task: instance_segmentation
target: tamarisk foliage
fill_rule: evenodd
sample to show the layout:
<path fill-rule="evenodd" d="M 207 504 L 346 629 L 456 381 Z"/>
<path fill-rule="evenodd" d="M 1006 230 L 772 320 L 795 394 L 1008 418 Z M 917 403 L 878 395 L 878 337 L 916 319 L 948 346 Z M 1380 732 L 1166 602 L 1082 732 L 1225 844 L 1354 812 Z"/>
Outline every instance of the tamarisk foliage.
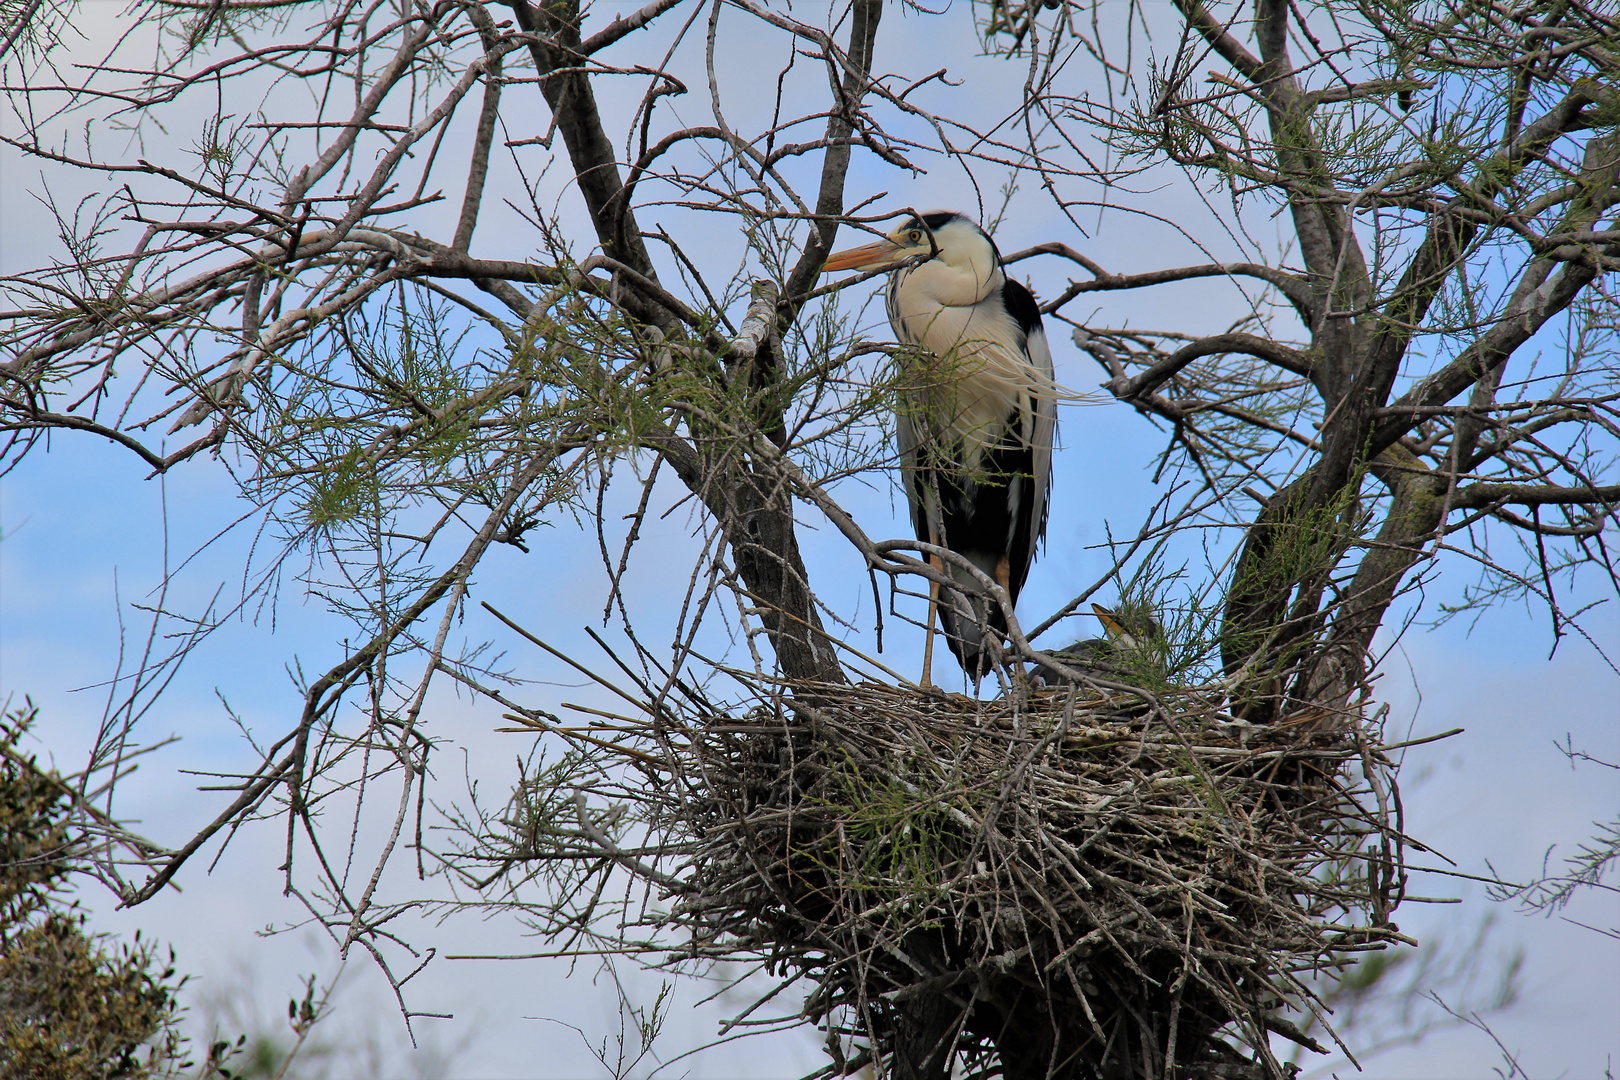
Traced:
<path fill-rule="evenodd" d="M 810 996 L 781 1022 L 821 1024 L 837 1075 L 871 1063 L 889 1076 L 944 1077 L 955 1064 L 1014 1077 L 1283 1076 L 1271 1036 L 1314 1044 L 1310 982 L 1393 940 L 1405 881 L 1398 791 L 1369 695 L 1376 634 L 1444 569 L 1470 577 L 1434 617 L 1522 598 L 1544 605 L 1556 636 L 1584 632 L 1564 597 L 1618 584 L 1609 548 L 1618 507 L 1614 271 L 1620 263 L 1620 25 L 1603 2 L 1177 1 L 1167 8 L 1068 0 L 998 0 L 944 13 L 858 0 L 817 11 L 745 0 L 655 0 L 625 14 L 580 1 L 139 0 L 94 61 L 72 48 L 72 7 L 31 3 L 1 11 L 8 150 L 37 167 L 64 249 L 0 280 L 0 458 L 10 470 L 66 438 L 107 439 L 155 474 L 224 470 L 257 537 L 238 598 L 176 621 L 162 593 L 146 646 L 115 682 L 92 769 L 125 759 L 180 663 L 224 618 L 258 611 L 295 581 L 345 620 L 342 647 L 299 674 L 298 701 L 193 836 L 160 846 L 74 804 L 89 837 L 83 863 L 130 905 L 157 895 L 210 844 L 265 816 L 286 826 L 285 888 L 343 947 L 369 950 L 401 994 L 419 962 L 388 926 L 412 905 L 512 909 L 570 952 L 680 968 L 744 955 Z M 961 176 L 1022 213 L 1045 213 L 1049 240 L 1005 255 L 1016 271 L 1051 277 L 1042 306 L 1124 402 L 1168 434 L 1156 476 L 1170 491 L 1096 585 L 1010 626 L 1004 661 L 976 699 L 930 695 L 872 661 L 799 543 L 808 521 L 848 546 L 896 617 L 920 623 L 938 549 L 872 534 L 840 500 L 895 465 L 884 429 L 912 370 L 860 334 L 819 271 L 839 232 L 875 228 L 905 197 L 856 190 L 853 176 L 903 184 L 924 169 Z M 611 681 L 636 715 L 564 723 L 482 650 L 448 647 L 491 551 L 575 527 L 595 532 L 620 632 Z M 503 809 L 434 792 L 435 689 L 453 687 L 498 706 L 536 746 Z M 1162 650 L 1102 669 L 1069 663 L 1033 643 L 1112 579 L 1137 582 L 1166 631 Z M 669 647 L 650 647 L 623 590 L 642 532 L 677 503 L 696 516 L 700 543 Z M 914 42 L 918 27 L 957 35 L 1023 75 L 991 108 Z M 1206 255 L 1182 266 L 1107 267 L 1081 237 L 1150 228 Z M 361 815 L 321 812 L 357 800 L 385 807 L 387 838 L 367 869 L 340 855 Z M 1230 315 L 1215 332 L 1176 322 L 1178 289 L 1219 281 Z M 413 847 L 451 893 L 391 897 L 383 870 Z M 1212 556 L 1205 579 L 1152 580 L 1168 550 L 1196 529 Z M 1109 318 L 1110 299 L 1145 290 L 1165 300 L 1155 326 Z M 636 506 L 620 533 L 602 511 L 619 491 Z M 1186 195 L 1185 224 L 1166 216 L 1164 190 Z M 506 621 L 506 641 L 546 635 Z M 434 806 L 450 839 L 430 844 Z"/>

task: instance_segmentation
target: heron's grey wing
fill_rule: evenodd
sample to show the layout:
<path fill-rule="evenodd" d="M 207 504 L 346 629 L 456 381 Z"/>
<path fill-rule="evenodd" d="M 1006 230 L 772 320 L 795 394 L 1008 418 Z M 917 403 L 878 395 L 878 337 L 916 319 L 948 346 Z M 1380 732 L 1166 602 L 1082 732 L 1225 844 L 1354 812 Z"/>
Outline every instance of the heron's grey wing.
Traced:
<path fill-rule="evenodd" d="M 932 542 L 929 517 L 920 488 L 923 474 L 917 469 L 921 436 L 903 400 L 896 412 L 896 439 L 900 468 L 900 482 L 906 498 L 908 513 L 918 540 Z"/>
<path fill-rule="evenodd" d="M 1035 395 L 1035 412 L 1033 428 L 1033 519 L 1036 525 L 1031 531 L 1026 559 L 1032 561 L 1037 547 L 1045 538 L 1051 482 L 1051 464 L 1057 436 L 1057 388 L 1054 365 L 1043 327 L 1038 323 L 1028 331 L 1027 348 L 1031 363 L 1041 375 L 1042 383 Z"/>

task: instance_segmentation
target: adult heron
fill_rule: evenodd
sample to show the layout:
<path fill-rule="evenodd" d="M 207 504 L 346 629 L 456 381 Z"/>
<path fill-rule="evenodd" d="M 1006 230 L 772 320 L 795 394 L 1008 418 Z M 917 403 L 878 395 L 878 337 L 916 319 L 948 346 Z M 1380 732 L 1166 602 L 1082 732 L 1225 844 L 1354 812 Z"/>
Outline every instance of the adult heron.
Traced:
<path fill-rule="evenodd" d="M 887 290 L 887 311 L 896 339 L 915 348 L 907 363 L 896 427 L 906 496 L 917 538 L 956 553 L 1000 586 L 1015 605 L 1045 530 L 1058 391 L 1038 306 L 1029 290 L 1006 274 L 994 242 L 976 223 L 954 211 L 932 211 L 911 217 L 879 241 L 832 255 L 823 272 L 892 270 Z M 930 587 L 929 648 L 924 661 L 923 684 L 929 681 L 933 623 L 936 607 L 949 648 L 975 683 L 995 664 L 1008 625 L 1004 613 L 970 569 L 934 558 L 934 565 L 947 571 L 956 586 L 941 597 L 937 583 Z"/>

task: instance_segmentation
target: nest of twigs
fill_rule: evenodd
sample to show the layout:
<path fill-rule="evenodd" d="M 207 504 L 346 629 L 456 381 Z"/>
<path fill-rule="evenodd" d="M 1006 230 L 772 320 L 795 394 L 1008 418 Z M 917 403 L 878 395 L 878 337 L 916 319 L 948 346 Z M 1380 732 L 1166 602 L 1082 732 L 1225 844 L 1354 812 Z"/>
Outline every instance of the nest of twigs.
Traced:
<path fill-rule="evenodd" d="M 667 835 L 685 833 L 689 858 L 671 917 L 709 944 L 732 943 L 813 984 L 805 1012 L 828 1030 L 835 1075 L 876 1060 L 883 1073 L 908 1078 L 949 1076 L 953 1058 L 974 1074 L 1014 1077 L 1276 1077 L 1290 1074 L 1269 1046 L 1272 1033 L 1322 1049 L 1284 1016 L 1312 1014 L 1314 977 L 1389 941 L 1399 850 L 1387 813 L 1390 778 L 1355 722 L 1310 717 L 1260 727 L 1233 720 L 1198 692 L 1130 693 L 1076 687 L 990 702 L 869 685 L 793 687 L 747 717 L 687 732 L 691 801 L 665 804 Z"/>

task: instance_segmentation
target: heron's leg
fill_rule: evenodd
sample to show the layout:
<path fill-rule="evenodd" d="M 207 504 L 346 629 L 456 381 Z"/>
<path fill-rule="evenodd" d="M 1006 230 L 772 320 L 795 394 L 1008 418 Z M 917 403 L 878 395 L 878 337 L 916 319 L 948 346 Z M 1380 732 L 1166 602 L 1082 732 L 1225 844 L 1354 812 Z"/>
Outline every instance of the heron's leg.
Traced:
<path fill-rule="evenodd" d="M 1007 594 L 1010 601 L 1011 597 L 1010 584 L 1010 558 L 1004 554 L 997 562 L 994 576 L 997 583 Z"/>
<path fill-rule="evenodd" d="M 995 570 L 995 580 L 1011 599 L 1010 586 L 1010 557 L 1004 553 L 998 561 Z M 1027 683 L 1022 663 L 1005 665 L 1006 657 L 1003 653 L 1002 659 L 1005 666 L 1009 666 L 1015 673 L 1015 681 L 1017 685 L 1025 687 L 1027 693 Z M 1010 635 L 1007 642 L 1010 646 Z"/>
<path fill-rule="evenodd" d="M 922 673 L 919 686 L 926 689 L 931 686 L 931 661 L 934 639 L 940 587 L 937 581 L 930 581 L 930 594 L 928 610 L 925 650 Z M 943 572 L 942 561 L 932 554 L 928 559 L 931 566 Z"/>

